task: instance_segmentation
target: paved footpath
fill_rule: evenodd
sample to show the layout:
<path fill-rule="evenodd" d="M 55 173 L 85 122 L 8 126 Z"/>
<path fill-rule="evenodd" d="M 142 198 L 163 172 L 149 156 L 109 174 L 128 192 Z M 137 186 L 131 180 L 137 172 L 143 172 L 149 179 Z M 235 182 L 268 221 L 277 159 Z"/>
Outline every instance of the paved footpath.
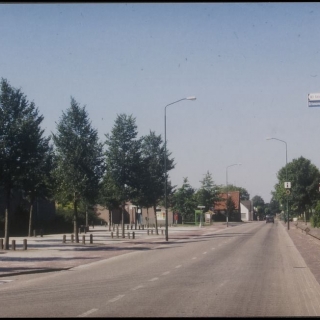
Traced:
<path fill-rule="evenodd" d="M 146 230 L 125 230 L 125 234 L 126 238 L 121 238 L 111 237 L 111 232 L 106 226 L 96 226 L 90 229 L 85 235 L 85 244 L 81 243 L 83 234 L 79 234 L 79 239 L 80 243 L 72 243 L 70 234 L 66 234 L 66 243 L 63 243 L 63 234 L 47 235 L 32 237 L 10 237 L 10 248 L 12 239 L 16 241 L 16 250 L 0 250 L 0 277 L 6 277 L 15 275 L 32 273 L 49 272 L 67 269 L 128 253 L 134 250 L 150 250 L 162 244 L 171 243 L 179 239 L 188 238 L 203 234 L 209 231 L 221 231 L 226 228 L 226 224 L 222 222 L 201 228 L 185 226 L 169 227 L 169 242 L 165 241 L 165 237 L 162 233 L 163 228 L 159 228 L 159 235 L 151 234 L 151 228 L 148 235 Z M 320 285 L 320 229 L 313 229 L 309 224 L 299 223 L 298 229 L 292 221 L 289 230 L 287 231 L 306 263 Z M 23 250 L 23 239 L 27 239 L 27 250 Z M 229 223 L 230 228 L 236 226 L 242 223 Z M 306 226 L 311 230 L 308 235 L 304 230 Z M 287 225 L 280 221 L 275 222 L 280 223 L 287 229 Z M 92 233 L 93 243 L 90 245 L 90 235 Z M 135 239 L 132 239 L 132 232 L 135 231 Z M 251 223 L 265 223 L 264 221 Z M 131 239 L 128 238 L 129 231 Z"/>
<path fill-rule="evenodd" d="M 178 239 L 187 238 L 205 233 L 210 229 L 212 231 L 226 228 L 226 223 L 214 223 L 213 225 L 200 228 L 199 227 L 179 226 L 169 227 L 169 242 L 165 241 L 165 230 L 159 227 L 159 235 L 155 235 L 155 230 L 149 229 L 149 236 L 146 228 L 145 230 L 125 230 L 125 238 L 121 238 L 121 231 L 119 228 L 119 238 L 116 237 L 116 231 L 113 232 L 113 239 L 108 226 L 100 226 L 90 227 L 89 232 L 79 234 L 79 243 L 71 242 L 71 234 L 66 234 L 66 242 L 63 244 L 63 234 L 46 235 L 34 237 L 10 237 L 10 250 L 0 250 L 0 277 L 5 277 L 15 275 L 32 273 L 49 272 L 67 269 L 128 253 L 134 250 L 149 250 L 161 244 L 171 243 Z M 23 240 L 27 238 L 27 250 L 23 250 Z M 16 243 L 16 250 L 12 250 L 11 244 L 14 239 Z M 230 227 L 238 225 L 240 223 L 229 223 Z M 135 239 L 132 239 L 132 232 L 135 232 Z M 92 244 L 90 244 L 90 236 L 92 233 Z M 85 244 L 82 243 L 83 236 L 85 236 Z M 130 234 L 130 240 L 128 237 L 128 231 Z"/>

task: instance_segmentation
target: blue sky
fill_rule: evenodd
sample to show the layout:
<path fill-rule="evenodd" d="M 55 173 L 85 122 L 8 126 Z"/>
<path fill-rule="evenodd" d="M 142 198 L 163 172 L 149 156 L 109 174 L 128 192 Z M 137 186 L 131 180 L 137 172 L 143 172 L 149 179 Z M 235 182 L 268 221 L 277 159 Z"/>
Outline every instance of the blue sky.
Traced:
<path fill-rule="evenodd" d="M 85 105 L 94 128 L 98 130 L 101 141 L 105 140 L 104 134 L 109 133 L 118 113 L 132 114 L 135 118 L 140 136 L 148 134 L 151 129 L 164 137 L 164 106 L 187 96 L 196 96 L 196 101 L 183 101 L 167 107 L 167 146 L 176 162 L 176 167 L 170 174 L 172 182 L 180 188 L 185 176 L 194 188 L 199 188 L 205 173 L 210 172 L 216 184 L 226 185 L 226 168 L 236 162 L 243 165 L 228 167 L 228 182 L 247 189 L 251 197 L 259 195 L 268 203 L 271 198 L 271 192 L 277 180 L 276 174 L 285 164 L 285 144 L 275 140 L 267 141 L 265 137 L 275 137 L 287 142 L 289 162 L 303 155 L 320 169 L 320 108 L 308 108 L 307 93 L 319 92 L 320 66 L 320 3 L 170 3 L 14 4 L 0 4 L 0 77 L 7 79 L 13 87 L 21 88 L 30 101 L 34 101 L 44 118 L 43 127 L 47 135 L 54 131 L 63 111 L 69 107 L 71 95 L 81 106 Z"/>

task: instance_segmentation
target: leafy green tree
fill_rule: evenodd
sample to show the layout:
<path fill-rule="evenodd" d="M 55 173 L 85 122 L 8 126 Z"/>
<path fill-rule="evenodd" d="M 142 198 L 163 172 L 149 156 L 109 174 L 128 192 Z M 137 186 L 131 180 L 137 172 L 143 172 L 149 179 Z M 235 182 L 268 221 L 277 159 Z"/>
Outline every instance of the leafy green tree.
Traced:
<path fill-rule="evenodd" d="M 219 187 L 215 184 L 213 180 L 212 175 L 208 170 L 204 178 L 200 181 L 201 185 L 200 189 L 197 190 L 195 194 L 195 198 L 198 204 L 198 205 L 202 205 L 205 206 L 204 211 L 208 211 L 210 208 L 214 207 L 215 202 L 219 201 L 220 200 L 218 195 L 220 191 L 220 187 Z"/>
<path fill-rule="evenodd" d="M 229 183 L 228 188 L 226 186 L 222 186 L 220 187 L 221 193 L 226 193 L 228 190 L 228 192 L 233 191 L 239 191 L 240 195 L 240 200 L 248 200 L 250 199 L 250 195 L 246 189 L 244 188 L 235 186 Z"/>
<path fill-rule="evenodd" d="M 291 209 L 298 214 L 305 213 L 307 209 L 315 205 L 319 199 L 318 184 L 320 180 L 320 173 L 317 167 L 311 163 L 311 161 L 301 156 L 300 158 L 294 159 L 284 167 L 280 169 L 277 175 L 278 182 L 275 186 L 275 191 L 276 199 L 282 204 L 286 203 L 288 197 Z M 287 182 L 286 179 L 291 183 L 290 195 L 288 196 L 285 192 L 284 182 Z M 287 171 L 287 177 L 286 177 L 286 169 Z"/>
<path fill-rule="evenodd" d="M 183 179 L 183 183 L 181 187 L 175 191 L 172 197 L 172 208 L 174 212 L 179 212 L 181 215 L 182 219 L 182 223 L 194 221 L 194 213 L 197 208 L 197 201 L 195 197 L 195 189 L 191 187 L 191 186 L 188 181 L 188 177 L 184 178 Z"/>
<path fill-rule="evenodd" d="M 0 183 L 3 188 L 5 197 L 5 250 L 9 250 L 9 239 L 11 214 L 10 209 L 10 198 L 11 192 L 14 188 L 23 189 L 23 183 L 34 172 L 41 161 L 41 157 L 45 151 L 47 146 L 47 139 L 43 137 L 43 131 L 40 127 L 43 117 L 38 110 L 33 102 L 29 102 L 20 89 L 16 89 L 11 86 L 7 80 L 2 78 L 1 80 L 0 99 Z"/>
<path fill-rule="evenodd" d="M 99 187 L 99 182 L 102 176 L 104 168 L 103 165 L 103 158 L 102 145 L 98 139 L 98 134 L 96 130 L 92 128 L 85 106 L 81 108 L 74 98 L 71 98 L 71 106 L 64 112 L 57 126 L 57 133 L 52 135 L 55 146 L 56 161 L 57 165 L 54 174 L 57 181 L 57 188 L 58 200 L 63 203 L 72 201 L 74 215 L 73 215 L 75 242 L 79 243 L 78 228 L 78 205 L 80 200 L 87 202 L 92 203 L 98 193 Z"/>
<path fill-rule="evenodd" d="M 156 227 L 156 232 L 158 235 L 158 229 L 156 209 L 164 195 L 164 183 L 165 179 L 164 164 L 165 150 L 161 135 L 157 135 L 152 130 L 148 135 L 144 136 L 142 142 L 142 161 L 144 170 L 141 172 L 140 191 L 137 202 L 147 205 L 151 205 L 153 207 Z M 174 159 L 170 158 L 171 153 L 167 149 L 166 160 L 166 174 L 174 168 Z M 167 192 L 171 190 L 171 188 L 167 188 Z"/>
<path fill-rule="evenodd" d="M 124 238 L 125 229 L 124 228 L 124 207 L 126 202 L 134 198 L 138 195 L 140 184 L 139 176 L 143 170 L 141 160 L 141 145 L 142 139 L 137 139 L 137 127 L 135 119 L 132 115 L 121 114 L 116 117 L 115 123 L 111 131 L 111 134 L 106 134 L 106 142 L 107 150 L 105 154 L 106 156 L 106 166 L 110 173 L 113 182 L 119 192 L 119 196 L 121 200 L 122 232 L 122 237 Z"/>
<path fill-rule="evenodd" d="M 265 207 L 265 203 L 262 197 L 258 195 L 256 195 L 252 198 L 252 202 L 254 209 L 254 210 L 259 218 L 260 219 L 264 218 L 263 217 Z"/>

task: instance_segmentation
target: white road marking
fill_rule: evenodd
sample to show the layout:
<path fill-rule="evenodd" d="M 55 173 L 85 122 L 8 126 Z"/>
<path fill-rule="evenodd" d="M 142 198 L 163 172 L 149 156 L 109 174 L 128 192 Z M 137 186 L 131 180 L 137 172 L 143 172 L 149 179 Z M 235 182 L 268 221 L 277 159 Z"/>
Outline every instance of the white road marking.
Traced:
<path fill-rule="evenodd" d="M 203 254 L 206 254 L 208 252 L 203 252 Z"/>
<path fill-rule="evenodd" d="M 137 286 L 131 290 L 136 290 L 144 287 L 141 285 L 139 285 Z"/>
<path fill-rule="evenodd" d="M 92 309 L 78 316 L 79 317 L 84 317 L 89 315 L 97 311 L 99 309 Z"/>
<path fill-rule="evenodd" d="M 108 302 L 114 302 L 124 297 L 124 295 L 119 295 L 113 299 L 109 300 Z"/>
<path fill-rule="evenodd" d="M 170 271 L 169 271 L 162 273 L 162 275 L 166 275 L 170 273 Z"/>
<path fill-rule="evenodd" d="M 159 279 L 160 278 L 155 277 L 155 278 L 148 280 L 149 281 L 155 281 Z"/>
<path fill-rule="evenodd" d="M 214 248 L 213 246 L 212 250 L 216 249 Z"/>
<path fill-rule="evenodd" d="M 191 258 L 194 259 L 196 259 L 196 257 Z"/>
<path fill-rule="evenodd" d="M 179 268 L 183 265 L 179 265 L 174 268 Z"/>

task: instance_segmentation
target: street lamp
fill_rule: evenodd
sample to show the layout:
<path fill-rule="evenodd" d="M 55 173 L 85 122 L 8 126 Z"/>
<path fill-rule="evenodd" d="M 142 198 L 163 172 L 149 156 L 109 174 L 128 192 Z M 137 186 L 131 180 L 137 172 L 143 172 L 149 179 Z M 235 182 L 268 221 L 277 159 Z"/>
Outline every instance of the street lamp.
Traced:
<path fill-rule="evenodd" d="M 166 160 L 167 156 L 166 147 L 167 143 L 166 134 L 166 109 L 168 106 L 184 100 L 196 100 L 196 97 L 192 96 L 190 97 L 186 97 L 166 105 L 164 109 L 164 128 L 165 132 L 164 143 L 165 150 L 164 151 L 164 163 L 165 179 L 165 183 L 164 187 L 165 191 L 165 225 L 166 241 L 168 241 L 168 218 L 167 199 L 167 175 Z"/>
<path fill-rule="evenodd" d="M 227 190 L 226 195 L 227 195 L 226 200 L 226 216 L 227 228 L 228 226 L 228 221 L 229 211 L 227 206 L 228 194 L 228 168 L 233 166 L 240 165 L 242 164 L 240 163 L 235 163 L 237 164 L 233 164 L 226 167 L 226 192 Z"/>
<path fill-rule="evenodd" d="M 284 141 L 277 138 L 272 137 L 270 138 L 266 138 L 266 140 L 273 140 L 271 139 L 277 140 L 284 143 L 286 148 L 286 168 L 285 166 L 286 172 L 286 182 L 288 181 L 287 168 L 287 143 Z M 289 217 L 288 202 L 288 194 L 287 196 L 287 217 L 288 223 L 287 221 L 288 225 L 287 227 L 288 231 L 290 229 L 289 222 Z"/>

